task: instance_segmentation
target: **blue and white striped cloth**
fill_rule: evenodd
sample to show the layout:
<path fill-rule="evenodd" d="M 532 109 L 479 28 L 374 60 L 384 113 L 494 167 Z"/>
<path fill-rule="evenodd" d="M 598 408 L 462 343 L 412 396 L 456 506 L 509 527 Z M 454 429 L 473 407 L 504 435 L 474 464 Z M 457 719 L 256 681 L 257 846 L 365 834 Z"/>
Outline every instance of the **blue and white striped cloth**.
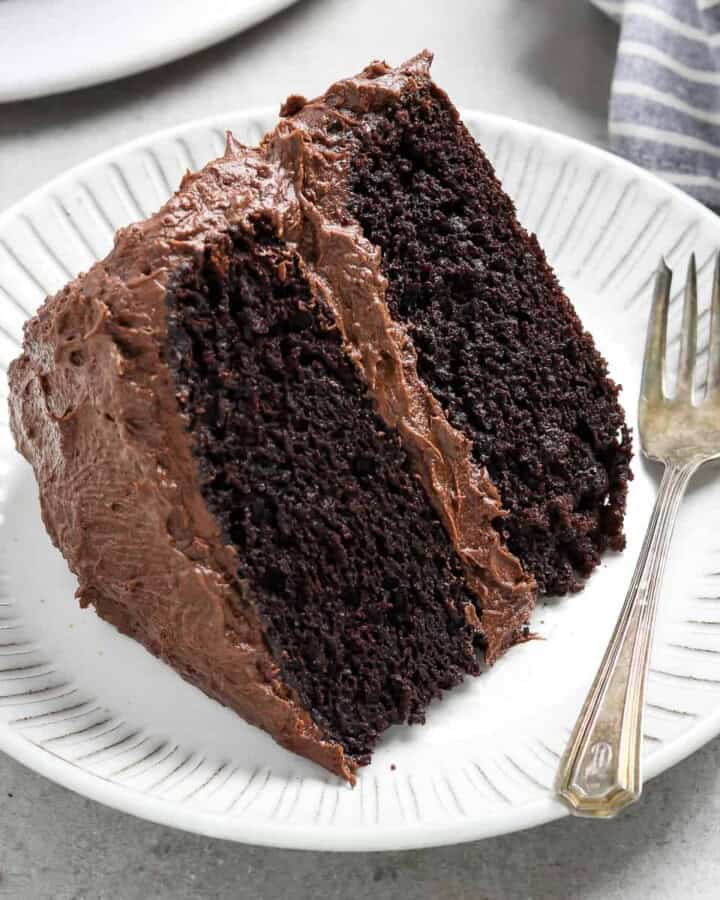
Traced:
<path fill-rule="evenodd" d="M 600 8 L 618 21 L 621 30 L 609 109 L 609 129 L 611 146 L 617 152 L 679 186 L 709 206 L 720 208 L 720 0 L 591 0 Z"/>

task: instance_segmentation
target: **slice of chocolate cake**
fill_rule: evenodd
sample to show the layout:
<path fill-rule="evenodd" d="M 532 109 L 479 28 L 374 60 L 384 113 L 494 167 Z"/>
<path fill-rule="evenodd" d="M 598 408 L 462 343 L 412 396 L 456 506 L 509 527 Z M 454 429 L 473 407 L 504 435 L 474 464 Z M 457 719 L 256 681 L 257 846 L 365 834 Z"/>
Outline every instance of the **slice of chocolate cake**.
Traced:
<path fill-rule="evenodd" d="M 47 530 L 79 578 L 78 598 L 190 680 L 292 750 L 351 780 L 387 726 L 422 721 L 430 701 L 525 636 L 538 580 L 543 589 L 575 589 L 606 546 L 620 546 L 629 446 L 615 387 L 533 241 L 518 227 L 509 201 L 448 101 L 429 79 L 427 54 L 396 70 L 377 64 L 310 103 L 292 97 L 278 128 L 255 150 L 229 140 L 225 156 L 184 179 L 179 191 L 153 218 L 118 233 L 112 254 L 48 301 L 26 327 L 24 353 L 11 367 L 11 420 L 18 447 L 35 469 Z"/>

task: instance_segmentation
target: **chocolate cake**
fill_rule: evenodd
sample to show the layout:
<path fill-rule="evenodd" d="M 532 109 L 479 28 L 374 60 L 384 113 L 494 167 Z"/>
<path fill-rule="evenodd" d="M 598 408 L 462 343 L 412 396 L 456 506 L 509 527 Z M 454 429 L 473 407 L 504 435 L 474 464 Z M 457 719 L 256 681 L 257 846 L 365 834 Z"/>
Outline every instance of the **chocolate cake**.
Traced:
<path fill-rule="evenodd" d="M 179 190 L 154 217 L 119 231 L 111 254 L 48 300 L 26 327 L 23 353 L 11 366 L 11 420 L 18 448 L 35 468 L 46 528 L 79 579 L 78 598 L 201 688 L 291 749 L 352 781 L 384 730 L 398 722 L 422 722 L 429 702 L 525 637 L 536 593 L 576 591 L 607 548 L 620 549 L 631 445 L 614 383 L 532 236 L 524 231 L 486 158 L 430 76 L 426 52 L 395 70 L 378 62 L 311 102 L 291 96 L 276 129 L 255 149 L 229 138 L 225 155 L 184 178 Z"/>

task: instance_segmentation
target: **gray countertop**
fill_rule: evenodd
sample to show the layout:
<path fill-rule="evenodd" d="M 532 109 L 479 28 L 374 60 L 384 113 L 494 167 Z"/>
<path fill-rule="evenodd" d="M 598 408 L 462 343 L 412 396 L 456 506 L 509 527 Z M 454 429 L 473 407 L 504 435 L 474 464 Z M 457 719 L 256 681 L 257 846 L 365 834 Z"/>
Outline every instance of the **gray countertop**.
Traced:
<path fill-rule="evenodd" d="M 0 755 L 0 897 L 66 900 L 73 898 L 300 898 L 410 898 L 535 898 L 708 898 L 717 896 L 720 879 L 719 740 L 648 785 L 643 801 L 615 823 L 564 820 L 527 832 L 455 847 L 401 853 L 336 855 L 272 850 L 210 840 L 140 821 L 80 798 Z M 435 75 L 459 106 L 474 107 L 537 123 L 599 145 L 606 142 L 605 114 L 616 38 L 616 28 L 582 0 L 306 0 L 270 21 L 219 46 L 156 71 L 67 95 L 0 107 L 0 211 L 66 168 L 130 139 L 192 118 L 254 105 L 277 104 L 289 92 L 318 93 L 334 78 L 350 73 L 378 56 L 397 63 L 426 45 L 436 52 Z"/>

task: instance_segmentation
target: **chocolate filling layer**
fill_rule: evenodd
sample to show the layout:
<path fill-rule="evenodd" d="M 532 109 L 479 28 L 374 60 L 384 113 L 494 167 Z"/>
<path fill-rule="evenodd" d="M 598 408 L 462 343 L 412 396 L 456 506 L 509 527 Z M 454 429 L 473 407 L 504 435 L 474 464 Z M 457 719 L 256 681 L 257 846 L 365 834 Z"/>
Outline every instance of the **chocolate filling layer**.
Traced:
<path fill-rule="evenodd" d="M 296 97 L 290 108 L 301 107 L 300 112 L 285 121 L 264 141 L 268 155 L 288 172 L 303 218 L 303 228 L 286 233 L 295 240 L 307 268 L 314 292 L 325 299 L 342 334 L 347 354 L 353 360 L 382 420 L 391 428 L 396 429 L 465 569 L 467 583 L 482 607 L 487 662 L 493 662 L 506 648 L 527 636 L 527 623 L 535 598 L 535 584 L 492 527 L 493 520 L 504 514 L 498 492 L 485 470 L 473 462 L 471 441 L 448 421 L 440 404 L 418 374 L 416 351 L 403 325 L 392 317 L 386 298 L 387 281 L 382 272 L 382 253 L 364 237 L 358 224 L 348 213 L 349 159 L 355 147 L 347 147 L 348 112 L 368 115 L 370 131 L 376 122 L 373 110 L 396 104 L 404 89 L 418 77 L 427 79 L 428 60 L 422 56 L 396 71 L 377 63 L 356 78 L 335 84 L 324 97 L 305 105 Z"/>

